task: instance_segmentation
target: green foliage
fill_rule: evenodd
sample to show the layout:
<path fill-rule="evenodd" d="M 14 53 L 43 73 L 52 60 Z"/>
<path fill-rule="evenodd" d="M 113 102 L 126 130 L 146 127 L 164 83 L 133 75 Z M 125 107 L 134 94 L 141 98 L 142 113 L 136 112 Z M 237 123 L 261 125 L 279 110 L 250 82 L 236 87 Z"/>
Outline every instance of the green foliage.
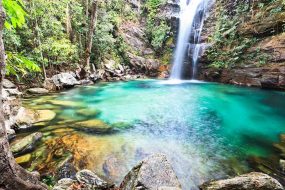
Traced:
<path fill-rule="evenodd" d="M 25 23 L 25 18 L 27 14 L 26 13 L 23 8 L 24 6 L 24 4 L 22 0 L 3 0 L 3 6 L 6 12 L 7 16 L 5 24 L 5 26 L 8 30 L 9 29 L 20 27 L 22 27 Z"/>
<path fill-rule="evenodd" d="M 43 176 L 42 182 L 48 186 L 49 187 L 53 187 L 56 183 L 56 181 L 54 177 L 52 176 L 45 176 L 44 178 Z"/>
<path fill-rule="evenodd" d="M 157 52 L 161 52 L 161 48 L 162 49 L 164 44 L 169 36 L 170 30 L 170 28 L 167 23 L 165 19 L 166 18 L 161 18 L 158 13 L 159 7 L 163 5 L 168 1 L 165 0 L 147 0 L 145 6 L 145 8 L 147 12 L 147 27 L 146 32 L 149 40 L 152 46 Z"/>
<path fill-rule="evenodd" d="M 28 58 L 18 53 L 6 52 L 7 56 L 7 60 L 6 73 L 8 75 L 13 75 L 17 77 L 19 79 L 22 77 L 24 77 L 30 73 L 38 72 L 42 71 L 41 70 L 36 63 L 32 61 Z"/>

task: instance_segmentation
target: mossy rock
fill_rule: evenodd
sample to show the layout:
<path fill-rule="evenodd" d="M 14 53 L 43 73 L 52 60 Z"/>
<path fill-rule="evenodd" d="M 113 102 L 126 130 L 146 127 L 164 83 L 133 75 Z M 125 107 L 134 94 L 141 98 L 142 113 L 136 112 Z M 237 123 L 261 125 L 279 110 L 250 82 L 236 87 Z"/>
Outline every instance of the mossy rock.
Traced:
<path fill-rule="evenodd" d="M 11 150 L 14 155 L 20 155 L 31 151 L 34 150 L 35 146 L 35 145 L 43 136 L 43 134 L 39 132 L 35 132 L 37 133 L 33 133 L 21 139 L 14 141 L 11 145 Z"/>
<path fill-rule="evenodd" d="M 129 123 L 125 122 L 115 122 L 117 123 L 113 123 L 111 126 L 112 128 L 119 129 L 128 129 L 132 127 L 133 126 Z"/>
<path fill-rule="evenodd" d="M 76 111 L 76 115 L 77 114 L 81 116 L 88 117 L 96 117 L 101 114 L 101 111 L 96 109 L 95 109 L 83 108 L 85 109 L 80 109 Z"/>
<path fill-rule="evenodd" d="M 112 127 L 107 124 L 101 120 L 97 119 L 91 119 L 93 120 L 89 120 L 78 122 L 74 124 L 73 125 L 74 128 L 80 130 L 96 133 L 105 133 L 111 131 Z"/>
<path fill-rule="evenodd" d="M 67 107 L 82 107 L 81 103 L 77 102 L 62 100 L 49 100 L 48 103 L 58 106 Z"/>
<path fill-rule="evenodd" d="M 21 164 L 19 165 L 24 165 L 29 163 L 31 161 L 32 155 L 31 154 L 28 154 L 15 158 L 16 163 Z"/>

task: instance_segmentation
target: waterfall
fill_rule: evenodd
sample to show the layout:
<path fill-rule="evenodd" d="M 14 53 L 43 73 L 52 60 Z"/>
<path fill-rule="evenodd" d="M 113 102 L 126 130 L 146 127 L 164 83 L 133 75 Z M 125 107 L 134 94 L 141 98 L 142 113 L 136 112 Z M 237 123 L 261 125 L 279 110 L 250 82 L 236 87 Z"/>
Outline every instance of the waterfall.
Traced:
<path fill-rule="evenodd" d="M 192 79 L 194 79 L 196 74 L 199 55 L 202 45 L 198 43 L 200 43 L 200 39 L 201 33 L 203 26 L 205 15 L 213 0 L 180 0 L 180 9 L 179 26 L 179 30 L 176 48 L 174 58 L 174 62 L 172 68 L 170 79 L 174 79 L 178 80 L 182 79 L 182 75 L 184 62 L 186 55 L 189 56 L 191 53 L 192 63 Z"/>

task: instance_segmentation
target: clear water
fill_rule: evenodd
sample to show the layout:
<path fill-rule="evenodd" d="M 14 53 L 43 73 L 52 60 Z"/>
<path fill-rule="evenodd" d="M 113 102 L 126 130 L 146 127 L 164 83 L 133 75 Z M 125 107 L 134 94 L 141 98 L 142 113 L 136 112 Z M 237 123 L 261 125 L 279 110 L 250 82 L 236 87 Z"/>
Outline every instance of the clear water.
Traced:
<path fill-rule="evenodd" d="M 212 83 L 190 82 L 176 83 L 172 84 L 166 81 L 152 80 L 109 83 L 103 83 L 94 86 L 75 88 L 52 98 L 56 100 L 72 101 L 90 109 L 99 109 L 101 113 L 98 118 L 110 124 L 118 122 L 126 122 L 132 125 L 132 128 L 122 129 L 115 133 L 102 135 L 79 132 L 87 142 L 84 146 L 91 147 L 88 151 L 89 156 L 93 158 L 95 164 L 89 167 L 104 176 L 102 165 L 107 157 L 111 155 L 117 157 L 125 173 L 140 160 L 149 154 L 158 152 L 167 154 L 175 169 L 184 189 L 196 189 L 199 184 L 208 180 L 246 172 L 250 170 L 245 159 L 250 156 L 266 156 L 272 154 L 272 143 L 278 141 L 279 134 L 285 132 L 285 93 L 248 88 L 237 87 Z M 44 132 L 48 128 L 55 130 L 61 127 L 65 129 L 69 125 L 55 125 L 60 121 L 75 119 L 93 119 L 91 118 L 81 118 L 75 114 L 77 107 L 54 107 L 58 117 L 50 124 L 40 129 Z M 54 106 L 45 101 L 45 97 L 26 100 L 26 106 L 46 109 Z M 55 133 L 49 138 L 55 138 L 65 133 Z M 123 176 L 117 176 L 114 180 L 119 183 Z"/>

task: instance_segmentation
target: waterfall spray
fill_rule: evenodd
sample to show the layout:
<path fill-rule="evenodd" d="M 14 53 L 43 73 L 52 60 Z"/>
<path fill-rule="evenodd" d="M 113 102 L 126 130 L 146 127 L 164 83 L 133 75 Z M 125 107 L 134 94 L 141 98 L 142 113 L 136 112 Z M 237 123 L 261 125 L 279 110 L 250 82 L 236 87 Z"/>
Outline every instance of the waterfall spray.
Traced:
<path fill-rule="evenodd" d="M 189 56 L 189 52 L 191 52 L 192 64 L 193 69 L 192 70 L 192 79 L 194 79 L 196 74 L 197 69 L 197 65 L 199 54 L 201 49 L 200 38 L 204 20 L 206 14 L 213 0 L 181 0 L 180 3 L 179 31 L 175 53 L 174 57 L 174 61 L 171 73 L 170 79 L 178 80 L 182 79 L 182 73 L 184 61 L 186 56 Z"/>

